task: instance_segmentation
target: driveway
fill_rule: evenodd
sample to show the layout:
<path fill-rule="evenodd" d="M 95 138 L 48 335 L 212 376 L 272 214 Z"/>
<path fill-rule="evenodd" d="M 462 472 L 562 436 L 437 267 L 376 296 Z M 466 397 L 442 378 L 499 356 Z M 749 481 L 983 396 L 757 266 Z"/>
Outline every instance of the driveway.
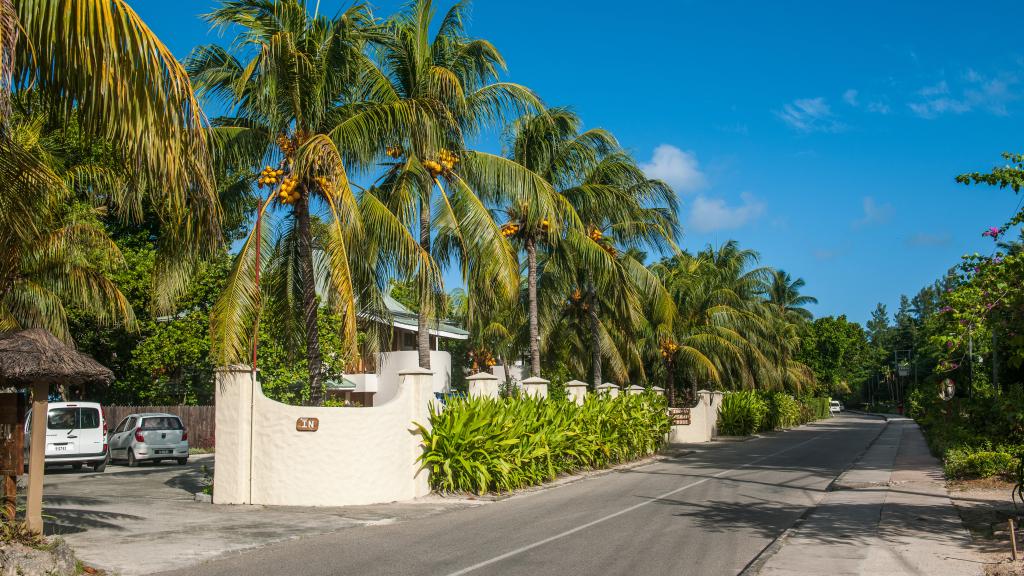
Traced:
<path fill-rule="evenodd" d="M 193 565 L 218 556 L 299 537 L 329 533 L 349 527 L 378 525 L 427 516 L 446 510 L 481 504 L 477 502 L 453 501 L 429 498 L 422 502 L 341 508 L 304 508 L 214 505 L 194 501 L 194 494 L 204 486 L 204 466 L 212 471 L 215 458 L 211 455 L 197 455 L 185 467 L 169 463 L 143 464 L 135 468 L 109 464 L 105 473 L 77 472 L 66 467 L 47 470 L 44 486 L 44 517 L 47 533 L 63 536 L 86 563 L 127 576 L 170 570 Z"/>

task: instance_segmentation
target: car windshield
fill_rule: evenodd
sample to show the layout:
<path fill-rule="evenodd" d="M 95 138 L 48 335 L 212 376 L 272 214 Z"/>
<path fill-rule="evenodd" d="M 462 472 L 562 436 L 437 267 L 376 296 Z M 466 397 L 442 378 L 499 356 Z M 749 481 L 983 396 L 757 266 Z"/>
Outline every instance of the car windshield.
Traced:
<path fill-rule="evenodd" d="M 181 430 L 182 426 L 180 420 L 176 417 L 169 416 L 165 417 L 148 417 L 143 420 L 141 425 L 141 429 L 146 430 Z"/>

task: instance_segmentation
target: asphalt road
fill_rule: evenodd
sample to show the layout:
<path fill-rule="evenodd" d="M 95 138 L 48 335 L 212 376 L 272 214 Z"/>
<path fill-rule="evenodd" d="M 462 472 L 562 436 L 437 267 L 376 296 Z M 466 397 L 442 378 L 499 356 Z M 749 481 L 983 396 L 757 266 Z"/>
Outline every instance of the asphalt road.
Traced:
<path fill-rule="evenodd" d="M 880 420 L 846 414 L 827 421 L 749 441 L 693 446 L 697 451 L 655 463 L 505 500 L 491 505 L 454 510 L 418 519 L 386 525 L 361 527 L 266 546 L 168 574 L 198 576 L 253 574 L 325 575 L 573 575 L 738 574 L 779 535 L 822 497 L 828 484 L 857 458 L 884 427 Z"/>

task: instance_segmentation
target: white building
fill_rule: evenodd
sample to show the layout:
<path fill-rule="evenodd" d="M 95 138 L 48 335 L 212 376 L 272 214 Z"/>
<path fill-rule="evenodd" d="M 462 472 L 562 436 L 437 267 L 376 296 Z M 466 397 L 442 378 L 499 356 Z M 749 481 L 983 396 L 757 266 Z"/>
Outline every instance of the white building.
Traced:
<path fill-rule="evenodd" d="M 375 362 L 370 362 L 366 365 L 375 366 L 375 373 L 346 374 L 343 382 L 328 382 L 328 394 L 336 398 L 350 400 L 366 406 L 380 405 L 397 395 L 399 380 L 398 373 L 402 370 L 418 367 L 418 353 L 416 343 L 419 316 L 390 296 L 386 294 L 385 303 L 389 311 L 392 335 L 388 351 L 381 352 Z M 442 338 L 464 340 L 468 339 L 468 332 L 458 327 L 442 322 L 437 322 L 430 328 L 431 364 L 430 368 L 433 372 L 433 392 L 449 392 L 451 380 L 451 357 L 448 352 L 440 350 L 439 345 Z"/>

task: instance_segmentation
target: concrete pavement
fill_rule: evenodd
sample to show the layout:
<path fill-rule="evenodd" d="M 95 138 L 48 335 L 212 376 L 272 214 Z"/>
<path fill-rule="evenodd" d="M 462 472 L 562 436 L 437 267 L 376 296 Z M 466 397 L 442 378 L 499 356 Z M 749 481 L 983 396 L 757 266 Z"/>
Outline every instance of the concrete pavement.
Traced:
<path fill-rule="evenodd" d="M 788 532 L 759 562 L 758 570 L 750 570 L 763 576 L 828 574 L 832 576 L 870 574 L 909 575 L 925 574 L 970 575 L 984 573 L 982 559 L 971 551 L 971 540 L 948 496 L 939 462 L 930 454 L 919 428 L 909 419 L 899 418 L 890 420 L 885 430 L 853 467 L 838 478 L 833 488 L 799 526 Z"/>
<path fill-rule="evenodd" d="M 172 573 L 178 576 L 212 576 L 250 573 L 304 575 L 500 574 L 504 575 L 645 574 L 736 574 L 742 571 L 790 526 L 823 498 L 830 483 L 856 459 L 884 428 L 884 421 L 856 416 L 844 416 L 741 443 L 716 443 L 684 447 L 694 452 L 647 465 L 481 506 L 452 510 L 411 521 L 356 528 L 269 545 Z"/>
<path fill-rule="evenodd" d="M 44 513 L 47 533 L 62 536 L 72 545 L 79 557 L 91 565 L 124 576 L 146 574 L 189 566 L 220 556 L 276 542 L 357 527 L 412 520 L 475 503 L 429 499 L 422 502 L 339 508 L 303 508 L 248 506 L 218 506 L 194 501 L 193 495 L 203 487 L 203 466 L 213 467 L 212 455 L 192 456 L 187 466 L 165 463 L 157 465 L 141 464 L 137 469 L 111 464 L 104 473 L 77 472 L 67 468 L 48 469 L 44 488 Z"/>

